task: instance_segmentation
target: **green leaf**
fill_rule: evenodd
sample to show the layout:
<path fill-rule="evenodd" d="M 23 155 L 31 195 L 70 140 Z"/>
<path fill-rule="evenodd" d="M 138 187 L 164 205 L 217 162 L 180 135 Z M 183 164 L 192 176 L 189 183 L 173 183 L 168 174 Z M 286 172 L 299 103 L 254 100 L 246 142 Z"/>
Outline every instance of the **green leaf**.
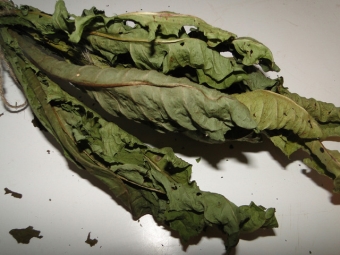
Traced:
<path fill-rule="evenodd" d="M 307 149 L 313 157 L 311 158 L 306 158 L 303 162 L 320 173 L 328 176 L 334 179 L 334 192 L 340 193 L 340 152 L 335 150 L 330 150 L 326 148 L 320 141 L 309 141 L 305 143 Z"/>
<path fill-rule="evenodd" d="M 339 193 L 340 191 L 340 155 L 339 151 L 326 149 L 320 140 L 307 140 L 297 139 L 293 137 L 283 136 L 284 135 L 271 134 L 271 132 L 267 132 L 267 134 L 273 143 L 285 153 L 288 157 L 295 152 L 300 149 L 305 151 L 311 156 L 302 160 L 306 165 L 315 170 L 320 174 L 327 176 L 332 179 L 333 179 L 334 187 L 333 191 Z"/>
<path fill-rule="evenodd" d="M 187 211 L 168 211 L 165 215 L 166 220 L 169 222 L 171 228 L 181 233 L 181 237 L 184 242 L 188 242 L 190 238 L 196 236 L 203 231 L 205 226 L 204 215 L 203 213 L 194 213 Z"/>
<path fill-rule="evenodd" d="M 303 147 L 299 144 L 295 142 L 290 141 L 286 136 L 282 135 L 276 135 L 274 136 L 270 136 L 270 139 L 276 147 L 277 147 L 288 157 L 290 157 L 293 153 L 302 148 Z"/>
<path fill-rule="evenodd" d="M 121 64 L 121 59 L 138 68 L 161 71 L 165 74 L 178 74 L 183 70 L 191 69 L 189 77 L 194 81 L 218 89 L 225 89 L 236 83 L 247 79 L 249 84 L 252 78 L 248 77 L 244 69 L 244 63 L 251 65 L 258 62 L 265 67 L 268 62 L 271 67 L 274 65 L 270 51 L 262 44 L 247 37 L 247 44 L 255 53 L 250 57 L 237 47 L 244 38 L 235 39 L 237 35 L 212 26 L 195 16 L 167 12 L 151 13 L 141 12 L 124 14 L 111 17 L 107 17 L 103 11 L 99 11 L 94 7 L 89 10 L 84 10 L 81 16 L 68 14 L 64 0 L 58 0 L 55 6 L 55 10 L 52 16 L 42 12 L 36 8 L 28 6 L 22 7 L 20 18 L 3 18 L 3 24 L 12 25 L 18 24 L 28 27 L 37 33 L 52 36 L 48 38 L 44 38 L 45 42 L 51 45 L 50 39 L 54 37 L 52 41 L 59 40 L 65 33 L 71 43 L 79 43 L 81 39 L 86 39 L 89 43 L 88 47 L 98 52 L 112 65 L 116 66 Z M 227 50 L 235 55 L 228 58 L 221 56 L 220 50 Z M 185 30 L 185 26 L 191 26 L 194 32 L 187 34 Z M 136 24 L 132 27 L 127 25 L 128 20 Z M 243 60 L 243 64 L 239 64 L 239 55 Z M 77 56 L 72 56 L 77 62 Z M 59 46 L 60 51 L 65 49 Z M 236 47 L 236 52 L 231 48 Z"/>
<path fill-rule="evenodd" d="M 190 132 L 209 141 L 216 142 L 225 142 L 225 136 L 235 125 L 245 129 L 254 129 L 256 125 L 246 106 L 230 96 L 194 83 L 184 78 L 176 78 L 153 71 L 144 71 L 136 69 L 100 68 L 93 66 L 79 66 L 63 61 L 58 60 L 44 53 L 44 50 L 38 48 L 29 42 L 20 41 L 24 52 L 39 68 L 49 75 L 88 89 L 87 92 L 93 96 L 104 109 L 114 115 L 123 115 L 130 119 L 149 123 L 161 130 L 167 130 L 175 132 Z M 91 89 L 97 86 L 102 89 Z"/>
<path fill-rule="evenodd" d="M 239 37 L 232 41 L 232 43 L 234 46 L 238 54 L 242 55 L 242 63 L 245 65 L 249 66 L 255 64 L 259 64 L 260 62 L 258 61 L 262 60 L 269 63 L 268 65 L 265 65 L 269 70 L 278 72 L 280 69 L 276 65 L 273 59 L 273 56 L 271 51 L 266 46 L 254 39 L 249 37 Z M 264 63 L 262 62 L 262 64 L 266 64 Z"/>
<path fill-rule="evenodd" d="M 317 122 L 310 116 L 306 110 L 287 97 L 278 94 L 270 91 L 262 90 L 257 90 L 255 91 L 234 95 L 239 101 L 246 105 L 257 123 L 257 128 L 260 130 L 284 129 L 293 131 L 297 135 L 302 138 L 319 138 L 323 137 L 322 131 Z"/>
<path fill-rule="evenodd" d="M 55 29 L 59 30 L 63 30 L 64 32 L 68 33 L 70 25 L 70 24 L 74 23 L 73 21 L 69 20 L 70 16 L 70 15 L 67 10 L 65 4 L 65 2 L 61 0 L 56 1 L 55 10 L 52 16 L 52 23 Z"/>
<path fill-rule="evenodd" d="M 265 212 L 265 208 L 261 206 L 257 206 L 255 203 L 251 202 L 249 206 L 241 206 L 240 208 L 241 228 L 243 232 L 252 232 L 260 227 L 269 228 L 274 228 L 278 227 L 278 223 L 275 217 L 275 209 L 271 208 L 266 211 Z"/>
<path fill-rule="evenodd" d="M 172 150 L 168 148 L 158 149 L 149 147 L 114 124 L 105 120 L 98 114 L 64 91 L 43 72 L 36 73 L 37 67 L 21 53 L 30 43 L 14 32 L 9 33 L 3 29 L 1 35 L 8 38 L 5 42 L 0 36 L 0 45 L 4 50 L 11 66 L 15 71 L 32 108 L 38 114 L 65 151 L 65 155 L 72 159 L 77 165 L 85 169 L 107 185 L 114 194 L 132 214 L 136 218 L 140 217 L 147 213 L 152 214 L 159 223 L 169 225 L 179 232 L 180 236 L 185 240 L 200 233 L 205 227 L 214 224 L 218 225 L 229 237 L 226 246 L 228 251 L 237 244 L 240 231 L 240 221 L 239 208 L 220 194 L 201 191 L 195 183 L 190 181 L 191 165 L 177 157 Z M 8 45 L 6 41 L 13 41 L 15 37 L 20 41 L 20 45 L 12 43 Z M 264 207 L 259 209 L 267 212 Z M 258 221 L 252 219 L 250 214 L 250 221 Z M 17 61 L 13 61 L 15 55 Z M 246 206 L 242 209 L 247 211 Z M 189 228 L 184 228 L 185 224 Z"/>
<path fill-rule="evenodd" d="M 275 86 L 276 86 L 282 82 L 281 79 L 282 78 L 273 79 L 266 77 L 260 70 L 256 69 L 255 70 L 247 74 L 247 76 L 244 80 L 243 83 L 248 86 L 251 91 L 260 89 L 265 90 L 269 90 Z"/>
<path fill-rule="evenodd" d="M 133 21 L 139 23 L 142 27 L 147 27 L 150 32 L 149 39 L 152 40 L 158 35 L 161 34 L 166 37 L 171 36 L 179 37 L 179 33 L 183 28 L 185 26 L 194 26 L 197 30 L 202 32 L 207 39 L 207 43 L 209 47 L 213 47 L 217 46 L 221 42 L 227 41 L 237 36 L 236 35 L 227 31 L 211 26 L 201 19 L 197 17 L 189 15 L 185 15 L 177 13 L 169 12 L 160 12 L 156 13 L 152 12 L 139 12 L 135 13 L 130 13 L 118 15 L 117 18 L 124 20 L 128 20 Z"/>
<path fill-rule="evenodd" d="M 304 108 L 312 117 L 318 121 L 323 123 L 330 122 L 335 122 L 340 123 L 340 107 L 337 107 L 333 104 L 320 101 L 313 98 L 308 98 L 297 95 L 299 94 L 289 92 L 287 88 L 284 88 L 283 86 L 279 86 L 277 87 L 278 93 L 279 93 L 291 99 L 298 104 Z"/>

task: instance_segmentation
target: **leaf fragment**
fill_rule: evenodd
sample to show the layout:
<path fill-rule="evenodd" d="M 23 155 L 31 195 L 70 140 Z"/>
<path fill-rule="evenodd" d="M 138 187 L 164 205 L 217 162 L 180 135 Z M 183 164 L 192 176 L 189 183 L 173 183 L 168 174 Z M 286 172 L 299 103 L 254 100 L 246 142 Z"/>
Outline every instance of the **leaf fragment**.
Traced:
<path fill-rule="evenodd" d="M 95 246 L 98 242 L 98 240 L 94 238 L 95 239 L 91 239 L 90 236 L 91 232 L 89 232 L 86 241 L 85 239 L 85 243 L 89 244 L 91 248 L 92 247 Z"/>
<path fill-rule="evenodd" d="M 5 192 L 5 194 L 11 194 L 12 197 L 13 195 L 13 197 L 21 199 L 22 198 L 22 194 L 15 192 L 7 188 L 4 188 Z"/>
<path fill-rule="evenodd" d="M 9 235 L 10 234 L 15 238 L 18 243 L 28 244 L 33 237 L 40 239 L 44 237 L 40 235 L 40 231 L 36 230 L 31 226 L 28 227 L 23 229 L 13 229 L 9 231 Z"/>

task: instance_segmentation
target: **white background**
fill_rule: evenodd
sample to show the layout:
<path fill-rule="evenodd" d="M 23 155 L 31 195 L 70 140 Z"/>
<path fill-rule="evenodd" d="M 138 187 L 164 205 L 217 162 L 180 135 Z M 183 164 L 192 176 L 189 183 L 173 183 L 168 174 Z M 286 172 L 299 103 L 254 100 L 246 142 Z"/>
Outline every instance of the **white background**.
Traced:
<path fill-rule="evenodd" d="M 98 181 L 85 172 L 78 169 L 63 157 L 58 146 L 52 137 L 33 126 L 31 110 L 27 109 L 19 113 L 10 113 L 0 105 L 0 132 L 0 189 L 8 188 L 24 195 L 22 199 L 0 194 L 0 254 L 156 254 L 224 254 L 223 237 L 215 228 L 190 241 L 189 246 L 182 246 L 177 235 L 156 224 L 150 216 L 142 217 L 139 222 L 132 219 L 130 214 L 117 204 L 106 188 Z M 266 207 L 275 207 L 280 227 L 273 230 L 260 230 L 252 234 L 243 235 L 233 254 L 241 255 L 254 254 L 340 254 L 340 195 L 332 194 L 332 181 L 308 169 L 300 160 L 305 155 L 297 153 L 288 159 L 267 140 L 262 144 L 230 143 L 219 145 L 202 144 L 177 135 L 160 135 L 149 129 L 121 121 L 120 125 L 145 142 L 157 147 L 171 146 L 179 156 L 193 164 L 193 176 L 202 190 L 220 193 L 238 205 L 248 204 L 253 201 Z M 235 33 L 239 36 L 250 36 L 262 42 L 270 48 L 285 80 L 285 86 L 302 95 L 334 103 L 339 106 L 340 58 L 340 1 L 227 1 L 176 1 L 88 0 L 76 1 L 66 0 L 66 5 L 70 12 L 79 15 L 84 8 L 96 7 L 105 11 L 108 16 L 133 11 L 171 11 L 198 16 L 213 25 Z M 42 239 L 33 238 L 29 244 L 20 244 L 7 232 L 14 228 L 25 228 L 29 226 L 41 231 Z M 28 4 L 52 14 L 55 0 L 16 0 L 15 4 Z M 21 103 L 23 98 L 14 84 L 6 77 L 6 95 L 9 101 Z M 97 245 L 90 247 L 85 241 L 89 231 L 92 238 L 99 239 Z M 331 148 L 340 149 L 339 143 L 326 143 Z M 199 164 L 194 160 L 203 157 Z"/>

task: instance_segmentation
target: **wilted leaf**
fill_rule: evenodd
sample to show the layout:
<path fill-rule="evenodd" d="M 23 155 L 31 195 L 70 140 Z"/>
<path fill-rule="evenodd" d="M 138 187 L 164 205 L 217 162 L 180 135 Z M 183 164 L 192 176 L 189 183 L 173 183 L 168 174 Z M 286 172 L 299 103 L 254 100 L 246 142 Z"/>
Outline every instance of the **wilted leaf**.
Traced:
<path fill-rule="evenodd" d="M 320 101 L 313 98 L 308 98 L 297 95 L 299 94 L 289 92 L 288 89 L 281 86 L 280 86 L 276 89 L 278 89 L 278 93 L 279 93 L 291 99 L 298 104 L 304 108 L 312 117 L 318 121 L 323 123 L 332 122 L 336 122 L 338 127 L 339 126 L 340 120 L 340 107 L 337 107 L 333 104 Z"/>
<path fill-rule="evenodd" d="M 260 130 L 284 129 L 293 131 L 297 135 L 302 138 L 312 138 L 317 139 L 323 137 L 322 131 L 317 122 L 309 115 L 307 111 L 292 100 L 288 98 L 273 92 L 264 90 L 257 90 L 255 91 L 234 95 L 239 101 L 246 105 L 257 123 L 257 128 Z"/>
<path fill-rule="evenodd" d="M 224 89 L 243 81 L 249 83 L 252 78 L 248 77 L 243 65 L 251 65 L 259 63 L 270 70 L 279 70 L 274 63 L 269 49 L 259 42 L 251 38 L 238 38 L 232 33 L 212 26 L 195 16 L 166 12 L 153 13 L 141 12 L 124 14 L 111 17 L 107 17 L 103 11 L 99 11 L 95 8 L 84 10 L 81 16 L 72 15 L 68 13 L 64 1 L 57 0 L 54 15 L 46 14 L 31 6 L 22 6 L 21 12 L 15 12 L 17 17 L 10 16 L 2 18 L 1 23 L 8 25 L 19 25 L 29 28 L 30 33 L 35 32 L 44 35 L 51 35 L 55 37 L 44 41 L 59 50 L 64 50 L 56 41 L 64 42 L 60 39 L 68 35 L 70 42 L 77 43 L 83 38 L 89 42 L 88 48 L 98 51 L 113 66 L 121 65 L 120 60 L 124 59 L 130 65 L 143 69 L 150 69 L 161 71 L 166 74 L 179 73 L 183 70 L 188 70 L 187 77 L 202 84 L 219 89 Z M 222 49 L 231 52 L 235 56 L 226 58 L 219 53 Z M 194 32 L 187 34 L 184 27 L 191 26 Z M 127 20 L 135 23 L 134 27 L 126 25 Z M 238 62 L 241 56 L 243 64 Z"/>
<path fill-rule="evenodd" d="M 209 192 L 201 191 L 194 181 L 190 181 L 191 173 L 191 165 L 177 157 L 170 148 L 157 149 L 151 148 L 121 129 L 113 123 L 105 120 L 98 114 L 64 91 L 47 76 L 48 72 L 43 69 L 37 72 L 38 68 L 25 57 L 22 51 L 30 43 L 26 40 L 21 41 L 21 48 L 15 43 L 16 39 L 21 40 L 19 35 L 2 30 L 1 36 L 7 40 L 0 40 L 1 47 L 6 54 L 7 59 L 17 77 L 30 104 L 34 113 L 61 145 L 66 156 L 80 167 L 85 169 L 106 184 L 113 193 L 132 214 L 137 219 L 145 214 L 152 214 L 159 223 L 172 226 L 184 240 L 199 233 L 204 227 L 214 224 L 218 225 L 229 237 L 226 244 L 228 251 L 237 244 L 239 235 L 243 230 L 239 220 L 245 218 L 238 207 L 221 195 Z M 86 75 L 85 69 L 93 67 L 76 67 L 76 73 L 69 74 L 76 83 Z M 181 228 L 190 221 L 192 223 L 190 229 Z M 168 88 L 165 84 L 158 87 Z M 264 212 L 270 210 L 261 207 Z M 130 88 L 137 86 L 124 86 Z M 106 68 L 100 71 L 105 72 Z M 267 226 L 267 222 L 262 222 Z M 261 223 L 256 226 L 261 227 Z"/>
<path fill-rule="evenodd" d="M 228 133 L 235 124 L 239 127 L 250 130 L 256 127 L 256 124 L 250 115 L 248 110 L 242 103 L 230 96 L 194 83 L 185 78 L 176 78 L 164 75 L 155 71 L 144 71 L 132 68 L 128 69 L 108 68 L 102 69 L 95 66 L 79 66 L 58 60 L 45 54 L 28 41 L 24 43 L 20 37 L 16 37 L 21 41 L 21 46 L 26 54 L 41 70 L 53 77 L 57 77 L 61 79 L 86 88 L 88 93 L 92 95 L 105 110 L 114 115 L 123 115 L 131 119 L 144 122 L 148 122 L 161 130 L 166 130 L 178 132 L 190 132 L 203 139 L 214 142 L 224 142 Z"/>
<path fill-rule="evenodd" d="M 276 71 L 280 71 L 279 67 L 274 62 L 272 53 L 266 46 L 254 39 L 249 37 L 239 37 L 232 41 L 232 43 L 234 46 L 236 50 L 242 57 L 242 62 L 244 65 L 248 65 L 259 64 L 261 59 L 266 61 L 270 64 L 266 66 L 269 70 Z"/>

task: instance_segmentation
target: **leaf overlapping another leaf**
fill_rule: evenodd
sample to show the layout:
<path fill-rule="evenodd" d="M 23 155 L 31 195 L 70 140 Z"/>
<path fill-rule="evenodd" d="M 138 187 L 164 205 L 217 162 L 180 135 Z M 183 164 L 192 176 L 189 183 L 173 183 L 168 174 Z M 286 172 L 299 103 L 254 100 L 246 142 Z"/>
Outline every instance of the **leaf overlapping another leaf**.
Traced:
<path fill-rule="evenodd" d="M 132 60 L 131 64 L 138 68 L 159 70 L 166 74 L 173 72 L 180 73 L 180 70 L 186 70 L 190 67 L 187 76 L 194 81 L 219 89 L 228 88 L 234 84 L 251 80 L 247 71 L 244 67 L 258 63 L 265 69 L 278 71 L 279 69 L 274 62 L 270 50 L 263 44 L 251 38 L 238 38 L 232 33 L 212 26 L 194 16 L 166 12 L 154 13 L 146 13 L 140 12 L 108 17 L 102 12 L 94 8 L 90 10 L 85 10 L 81 16 L 72 15 L 68 13 L 64 1 L 58 0 L 56 4 L 55 14 L 51 15 L 46 14 L 31 6 L 22 6 L 20 11 L 16 11 L 17 17 L 10 16 L 2 19 L 1 23 L 9 25 L 20 25 L 34 30 L 54 40 L 64 35 L 68 35 L 70 42 L 77 43 L 81 40 L 87 40 L 89 48 L 99 52 L 110 64 L 115 66 L 121 64 L 118 57 L 125 58 L 128 54 Z M 234 56 L 228 58 L 220 55 L 221 51 L 230 51 Z M 187 34 L 184 27 L 193 25 L 196 29 L 191 33 Z M 132 28 L 125 23 L 132 20 L 136 25 Z"/>
<path fill-rule="evenodd" d="M 87 87 L 87 92 L 92 95 L 105 110 L 115 115 L 123 115 L 131 119 L 152 123 L 161 130 L 166 130 L 180 132 L 186 131 L 194 133 L 198 136 L 213 142 L 224 142 L 226 134 L 235 124 L 239 127 L 251 130 L 255 128 L 256 124 L 250 115 L 248 109 L 241 103 L 232 97 L 191 82 L 185 78 L 176 78 L 164 75 L 155 71 L 144 71 L 133 68 L 129 69 L 107 68 L 102 69 L 95 66 L 79 66 L 56 59 L 43 53 L 43 51 L 31 44 L 18 37 L 20 45 L 27 56 L 42 70 L 47 74 L 72 83 L 76 85 Z"/>
<path fill-rule="evenodd" d="M 200 233 L 205 227 L 216 224 L 228 235 L 227 250 L 236 245 L 241 232 L 254 231 L 260 227 L 276 227 L 275 210 L 253 204 L 238 207 L 220 195 L 200 190 L 195 182 L 190 181 L 191 165 L 178 158 L 170 148 L 157 149 L 149 147 L 108 121 L 64 91 L 54 82 L 61 80 L 73 84 L 93 97 L 108 112 L 152 125 L 159 131 L 183 132 L 194 138 L 207 142 L 223 142 L 228 139 L 254 141 L 253 132 L 265 134 L 288 156 L 300 149 L 307 151 L 310 157 L 303 160 L 307 165 L 334 179 L 335 192 L 340 192 L 340 152 L 326 149 L 320 141 L 331 136 L 340 136 L 339 109 L 333 105 L 295 95 L 282 87 L 282 78 L 270 79 L 262 72 L 271 70 L 278 71 L 271 52 L 266 46 L 252 38 L 242 37 L 209 25 L 197 17 L 168 12 L 152 13 L 131 13 L 109 17 L 95 8 L 84 10 L 81 16 L 69 14 L 63 0 L 57 0 L 55 14 L 50 15 L 28 5 L 17 9 L 5 2 L 0 3 L 7 14 L 0 17 L 1 31 L 0 44 L 26 95 L 35 114 L 61 145 L 67 157 L 105 183 L 135 218 L 150 213 L 161 223 L 168 224 L 185 240 Z M 231 52 L 232 58 L 220 56 L 223 51 Z M 191 26 L 191 32 L 185 32 L 185 26 Z"/>
<path fill-rule="evenodd" d="M 275 146 L 281 149 L 288 157 L 296 151 L 301 149 L 309 153 L 310 157 L 303 159 L 304 163 L 318 172 L 331 178 L 334 180 L 334 192 L 340 192 L 340 152 L 329 150 L 322 144 L 321 139 L 325 139 L 331 136 L 340 136 L 340 131 L 339 124 L 333 123 L 319 123 L 320 118 L 329 120 L 329 116 L 333 116 L 333 120 L 336 120 L 336 116 L 337 108 L 333 105 L 320 102 L 313 99 L 304 99 L 297 96 L 286 93 L 290 97 L 286 97 L 270 91 L 260 90 L 249 92 L 234 96 L 248 107 L 257 124 L 258 131 L 265 131 Z M 296 135 L 290 135 L 276 134 L 279 129 L 289 130 Z M 324 109 L 328 109 L 329 114 L 333 112 L 326 117 L 322 117 L 320 113 Z M 314 108 L 309 107 L 312 101 Z M 275 130 L 274 134 L 269 130 Z M 295 101 L 289 98 L 292 97 Z"/>
<path fill-rule="evenodd" d="M 282 86 L 278 86 L 277 89 L 278 93 L 287 97 L 291 99 L 301 106 L 315 119 L 319 122 L 322 123 L 329 123 L 331 122 L 336 123 L 340 123 L 340 107 L 336 107 L 334 104 L 320 101 L 313 98 L 308 98 L 297 95 L 299 94 L 289 92 L 287 88 L 285 88 Z"/>
<path fill-rule="evenodd" d="M 301 138 L 320 139 L 318 138 L 324 137 L 322 131 L 317 122 L 310 116 L 306 110 L 288 98 L 270 91 L 262 90 L 253 91 L 241 94 L 235 94 L 234 97 L 247 106 L 257 123 L 257 129 L 262 130 L 284 129 L 293 131 L 296 134 Z"/>
<path fill-rule="evenodd" d="M 185 240 L 200 233 L 207 226 L 218 224 L 228 236 L 226 247 L 228 251 L 236 245 L 244 226 L 245 231 L 254 230 L 260 227 L 276 227 L 277 225 L 273 209 L 267 209 L 253 205 L 238 207 L 220 195 L 200 190 L 194 181 L 190 183 L 191 165 L 176 157 L 172 150 L 167 148 L 157 149 L 149 147 L 117 127 L 114 123 L 105 121 L 95 112 L 65 92 L 42 72 L 36 72 L 37 67 L 27 59 L 21 51 L 26 41 L 20 41 L 20 48 L 15 40 L 21 37 L 13 32 L 8 33 L 6 29 L 1 29 L 0 44 L 26 95 L 34 112 L 63 148 L 65 155 L 81 167 L 85 169 L 105 183 L 129 211 L 137 218 L 147 213 L 152 214 L 156 220 L 164 224 L 168 223 L 175 230 L 179 231 L 180 236 Z M 189 222 L 192 224 L 190 228 L 182 228 Z"/>

